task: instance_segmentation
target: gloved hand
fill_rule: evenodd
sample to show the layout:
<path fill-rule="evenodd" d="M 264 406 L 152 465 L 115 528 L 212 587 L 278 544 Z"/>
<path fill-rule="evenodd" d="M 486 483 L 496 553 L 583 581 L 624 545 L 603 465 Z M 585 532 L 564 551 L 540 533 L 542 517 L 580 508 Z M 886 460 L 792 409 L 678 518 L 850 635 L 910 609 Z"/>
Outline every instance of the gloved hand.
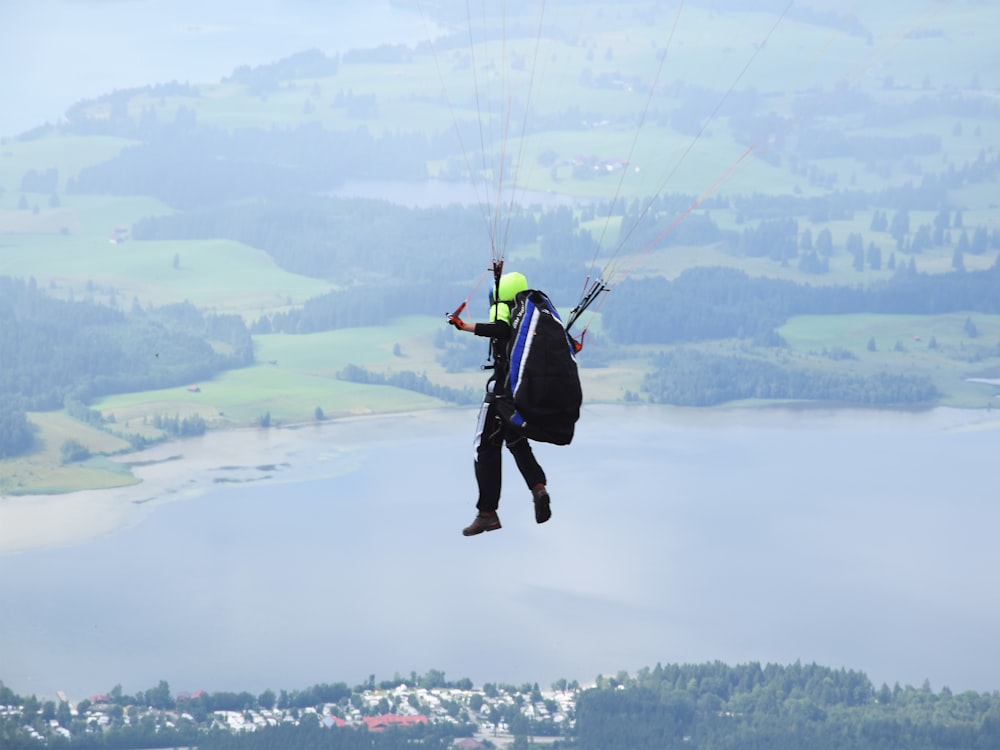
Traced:
<path fill-rule="evenodd" d="M 466 330 L 466 325 L 464 321 L 457 314 L 453 314 L 448 316 L 447 322 L 454 327 L 459 330 Z"/>

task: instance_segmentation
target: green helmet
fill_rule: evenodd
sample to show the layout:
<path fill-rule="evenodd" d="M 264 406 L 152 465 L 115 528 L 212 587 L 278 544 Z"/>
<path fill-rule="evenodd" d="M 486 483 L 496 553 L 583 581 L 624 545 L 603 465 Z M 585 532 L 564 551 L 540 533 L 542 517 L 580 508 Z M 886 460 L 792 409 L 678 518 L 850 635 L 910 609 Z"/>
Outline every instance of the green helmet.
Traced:
<path fill-rule="evenodd" d="M 501 275 L 498 286 L 499 300 L 503 302 L 512 302 L 517 294 L 528 289 L 527 281 L 524 275 L 518 272 L 512 272 Z"/>
<path fill-rule="evenodd" d="M 501 276 L 497 285 L 490 288 L 490 317 L 491 323 L 500 320 L 510 323 L 510 306 L 517 294 L 528 289 L 526 277 L 518 272 L 509 272 Z M 494 300 L 494 295 L 499 291 L 499 301 Z"/>

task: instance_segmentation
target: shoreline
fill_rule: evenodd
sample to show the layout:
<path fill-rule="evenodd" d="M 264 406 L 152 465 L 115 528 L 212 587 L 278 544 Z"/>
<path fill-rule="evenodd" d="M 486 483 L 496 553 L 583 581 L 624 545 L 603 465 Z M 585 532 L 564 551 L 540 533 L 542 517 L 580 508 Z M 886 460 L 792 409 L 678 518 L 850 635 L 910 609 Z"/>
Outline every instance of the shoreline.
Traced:
<path fill-rule="evenodd" d="M 142 450 L 108 458 L 130 469 L 139 482 L 119 487 L 81 490 L 58 494 L 31 494 L 0 496 L 0 556 L 74 544 L 106 535 L 140 522 L 163 503 L 192 499 L 214 490 L 260 482 L 295 482 L 332 477 L 354 469 L 353 453 L 375 440 L 386 440 L 385 423 L 403 424 L 421 418 L 422 430 L 429 421 L 430 428 L 450 426 L 462 410 L 442 410 L 364 415 L 321 422 L 270 428 L 244 427 L 207 432 L 201 436 L 168 441 Z"/>
<path fill-rule="evenodd" d="M 0 496 L 0 557 L 85 542 L 139 523 L 164 503 L 194 499 L 209 492 L 256 483 L 289 483 L 326 479 L 356 470 L 359 453 L 375 442 L 390 450 L 394 443 L 441 431 L 454 434 L 457 450 L 463 448 L 472 432 L 474 407 L 363 415 L 271 428 L 248 427 L 211 431 L 201 436 L 174 440 L 109 459 L 128 467 L 139 482 L 121 487 L 54 494 Z M 783 425 L 813 418 L 836 422 L 847 417 L 877 428 L 887 417 L 919 419 L 938 430 L 1000 430 L 1000 412 L 940 407 L 919 413 L 894 411 L 819 407 L 814 410 L 791 408 L 701 410 L 651 405 L 594 404 L 587 408 L 594 423 L 610 410 L 630 410 L 638 419 L 659 421 L 669 412 L 671 426 L 727 427 L 737 414 Z"/>

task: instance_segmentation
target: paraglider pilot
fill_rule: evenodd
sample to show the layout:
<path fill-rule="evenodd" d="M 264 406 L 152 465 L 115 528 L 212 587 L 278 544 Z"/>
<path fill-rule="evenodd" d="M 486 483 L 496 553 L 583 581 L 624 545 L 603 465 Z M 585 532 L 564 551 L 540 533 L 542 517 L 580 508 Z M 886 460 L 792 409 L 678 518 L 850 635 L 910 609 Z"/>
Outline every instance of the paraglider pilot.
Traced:
<path fill-rule="evenodd" d="M 513 434 L 499 415 L 495 403 L 495 393 L 505 384 L 509 366 L 507 344 L 511 334 L 511 306 L 516 295 L 528 289 L 526 278 L 521 273 L 511 272 L 502 275 L 490 295 L 490 322 L 469 323 L 461 319 L 458 312 L 449 315 L 447 322 L 459 330 L 490 338 L 494 365 L 493 373 L 487 384 L 484 399 L 479 412 L 474 442 L 474 465 L 479 494 L 477 505 L 478 514 L 470 525 L 462 530 L 463 535 L 470 536 L 499 529 L 501 525 L 497 512 L 501 491 L 502 467 L 502 448 L 504 444 L 513 456 L 517 466 L 532 495 L 536 522 L 542 524 L 551 518 L 550 498 L 546 488 L 546 476 L 535 457 L 528 439 L 522 435 Z"/>

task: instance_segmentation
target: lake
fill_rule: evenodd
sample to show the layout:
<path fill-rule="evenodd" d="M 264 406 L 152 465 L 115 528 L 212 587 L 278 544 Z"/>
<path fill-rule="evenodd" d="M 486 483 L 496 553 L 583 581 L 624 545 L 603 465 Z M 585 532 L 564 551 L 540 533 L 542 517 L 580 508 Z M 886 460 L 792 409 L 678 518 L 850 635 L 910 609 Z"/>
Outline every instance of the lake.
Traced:
<path fill-rule="evenodd" d="M 440 668 L 449 679 L 542 684 L 674 662 L 804 662 L 864 671 L 876 683 L 947 686 L 955 691 L 1000 689 L 1000 600 L 995 593 L 1000 554 L 995 458 L 1000 419 L 996 413 L 939 409 L 922 413 L 845 410 L 696 410 L 652 407 L 588 406 L 571 447 L 537 446 L 553 498 L 553 520 L 536 526 L 529 497 L 508 456 L 501 531 L 465 539 L 459 532 L 474 516 L 471 439 L 476 411 L 466 409 L 338 421 L 289 429 L 219 433 L 155 448 L 149 458 L 184 457 L 135 470 L 148 481 L 120 496 L 128 500 L 110 527 L 49 546 L 0 554 L 5 610 L 0 622 L 0 680 L 18 692 L 50 696 L 62 689 L 75 701 L 121 684 L 127 694 L 168 681 L 173 691 L 299 689 L 321 682 L 360 682 Z M 97 492 L 57 499 L 41 528 L 88 508 L 101 512 Z"/>
<path fill-rule="evenodd" d="M 409 9 L 387 0 L 338 0 L 334 3 L 287 0 L 145 0 L 141 3 L 104 0 L 71 3 L 59 0 L 5 3 L 0 31 L 0 62 L 6 70 L 17 70 L 17 75 L 0 76 L 0 100 L 18 104 L 0 109 L 0 137 L 11 136 L 48 122 L 55 122 L 77 101 L 104 95 L 116 90 L 176 81 L 200 84 L 217 82 L 241 65 L 258 66 L 313 48 L 331 55 L 354 49 L 372 48 L 382 44 L 418 44 L 439 33 L 435 25 L 422 16 L 416 3 Z"/>

